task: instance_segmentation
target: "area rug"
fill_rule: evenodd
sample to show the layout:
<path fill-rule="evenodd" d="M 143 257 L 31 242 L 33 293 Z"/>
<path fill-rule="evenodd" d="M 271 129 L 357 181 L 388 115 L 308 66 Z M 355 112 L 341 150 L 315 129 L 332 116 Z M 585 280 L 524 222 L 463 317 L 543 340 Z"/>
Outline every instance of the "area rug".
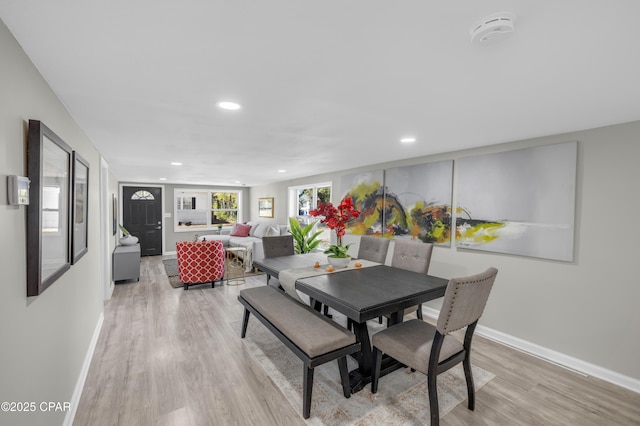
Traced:
<path fill-rule="evenodd" d="M 163 259 L 163 263 L 169 280 L 169 284 L 174 288 L 181 288 L 185 285 L 180 281 L 178 268 L 177 259 L 170 258 L 172 259 Z M 245 276 L 261 275 L 261 272 L 246 272 Z"/>
<path fill-rule="evenodd" d="M 347 400 L 343 395 L 337 362 L 331 362 L 315 368 L 311 412 L 311 416 L 306 424 L 319 425 L 424 425 L 430 423 L 430 416 L 426 375 L 407 369 L 400 369 L 381 378 L 377 394 L 372 394 L 369 385 L 364 389 L 354 394 Z M 302 379 L 303 363 L 264 326 L 254 317 L 250 317 L 247 333 L 243 343 L 256 362 L 256 368 L 263 368 L 266 374 L 278 387 L 296 411 L 301 415 L 302 407 Z M 462 367 L 459 365 L 438 376 L 438 390 L 440 417 L 444 416 L 458 404 L 467 400 L 466 384 Z M 474 381 L 477 390 L 494 378 L 493 374 L 472 365 Z M 373 333 L 386 327 L 372 321 L 369 326 Z M 348 356 L 349 371 L 357 367 L 356 361 Z M 339 314 L 334 313 L 334 320 L 346 323 L 346 319 Z M 241 321 L 230 323 L 240 333 Z"/>

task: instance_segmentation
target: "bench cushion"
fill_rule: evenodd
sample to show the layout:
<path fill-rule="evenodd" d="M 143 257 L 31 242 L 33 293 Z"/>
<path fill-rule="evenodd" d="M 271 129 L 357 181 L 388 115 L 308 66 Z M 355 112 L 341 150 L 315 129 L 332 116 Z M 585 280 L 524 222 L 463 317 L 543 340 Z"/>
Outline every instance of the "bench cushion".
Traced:
<path fill-rule="evenodd" d="M 240 296 L 257 310 L 272 324 L 285 335 L 297 346 L 311 358 L 328 353 L 352 344 L 356 342 L 355 336 L 344 328 L 320 314 L 311 308 L 294 300 L 276 288 L 268 286 L 240 290 Z"/>

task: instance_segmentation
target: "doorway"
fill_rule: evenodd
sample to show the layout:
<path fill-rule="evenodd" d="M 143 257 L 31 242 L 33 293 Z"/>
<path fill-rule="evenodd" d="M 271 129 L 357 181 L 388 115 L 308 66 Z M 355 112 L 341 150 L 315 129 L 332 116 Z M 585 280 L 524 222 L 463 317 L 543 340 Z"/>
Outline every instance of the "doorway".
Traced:
<path fill-rule="evenodd" d="M 147 256 L 162 255 L 162 187 L 134 186 L 123 186 L 122 190 L 123 208 L 123 225 L 130 233 L 138 238 L 140 244 L 141 256 Z"/>

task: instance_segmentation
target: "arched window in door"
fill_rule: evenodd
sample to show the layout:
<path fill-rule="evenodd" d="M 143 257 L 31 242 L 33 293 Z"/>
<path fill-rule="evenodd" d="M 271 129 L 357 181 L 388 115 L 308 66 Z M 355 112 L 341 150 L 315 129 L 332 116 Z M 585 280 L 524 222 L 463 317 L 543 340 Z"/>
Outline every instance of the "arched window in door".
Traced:
<path fill-rule="evenodd" d="M 131 196 L 131 200 L 153 200 L 155 199 L 153 195 L 149 191 L 143 190 L 138 190 Z"/>

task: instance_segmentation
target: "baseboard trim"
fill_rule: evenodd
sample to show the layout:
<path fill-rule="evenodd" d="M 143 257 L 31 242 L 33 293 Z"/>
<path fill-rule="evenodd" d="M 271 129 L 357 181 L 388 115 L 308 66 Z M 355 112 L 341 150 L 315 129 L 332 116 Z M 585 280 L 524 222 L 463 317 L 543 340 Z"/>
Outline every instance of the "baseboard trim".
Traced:
<path fill-rule="evenodd" d="M 478 335 L 536 357 L 546 361 L 588 376 L 593 376 L 611 383 L 625 388 L 635 392 L 640 393 L 640 380 L 636 379 L 602 367 L 521 339 L 487 327 L 479 325 L 475 330 Z M 432 308 L 423 306 L 423 314 L 435 319 L 438 319 L 439 311 Z"/>
<path fill-rule="evenodd" d="M 72 426 L 80 400 L 93 356 L 104 320 L 104 314 L 100 313 L 89 347 L 85 356 L 84 362 L 70 401 L 70 409 L 67 413 L 63 422 L 63 426 Z"/>

